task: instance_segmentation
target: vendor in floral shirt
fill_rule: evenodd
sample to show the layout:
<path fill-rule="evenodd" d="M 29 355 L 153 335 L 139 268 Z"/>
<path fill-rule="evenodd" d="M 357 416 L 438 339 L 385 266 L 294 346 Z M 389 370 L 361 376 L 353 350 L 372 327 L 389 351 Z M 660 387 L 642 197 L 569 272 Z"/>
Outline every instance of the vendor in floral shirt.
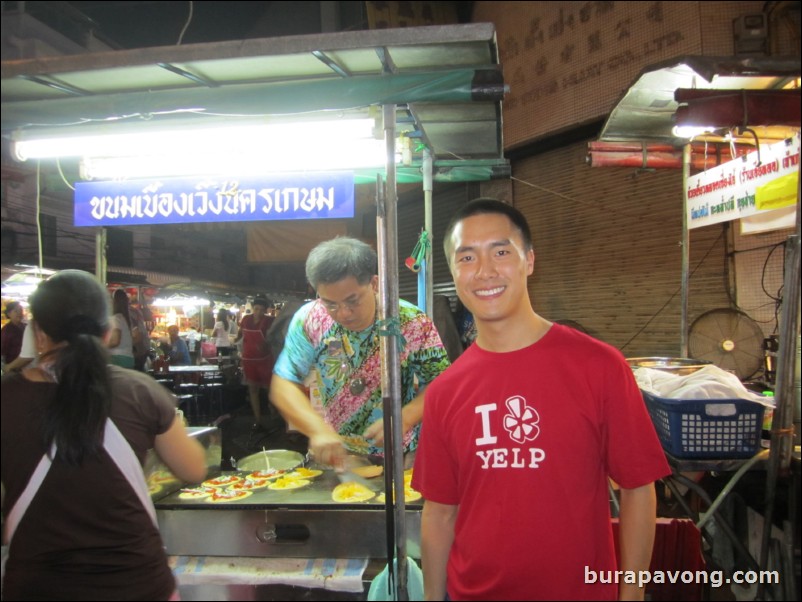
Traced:
<path fill-rule="evenodd" d="M 309 255 L 306 264 L 307 279 L 317 292 L 319 298 L 301 307 L 292 319 L 283 350 L 276 363 L 270 391 L 271 400 L 289 423 L 309 437 L 309 446 L 319 462 L 341 467 L 346 450 L 361 454 L 382 454 L 383 434 L 379 341 L 377 256 L 370 246 L 356 239 L 340 237 L 320 244 Z M 420 309 L 402 299 L 399 309 L 399 329 L 404 343 L 401 355 L 402 428 L 405 452 L 415 450 L 423 409 L 423 389 L 450 364 L 434 324 Z"/>

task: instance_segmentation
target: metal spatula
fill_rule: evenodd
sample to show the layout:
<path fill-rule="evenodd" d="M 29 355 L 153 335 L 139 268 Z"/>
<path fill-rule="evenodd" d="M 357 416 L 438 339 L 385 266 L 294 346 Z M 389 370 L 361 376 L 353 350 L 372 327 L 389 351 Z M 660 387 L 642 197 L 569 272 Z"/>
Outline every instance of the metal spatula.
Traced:
<path fill-rule="evenodd" d="M 350 465 L 350 461 L 347 456 L 342 469 L 335 469 L 336 474 L 341 483 L 354 482 L 359 484 L 369 489 L 373 490 L 369 481 L 353 471 Z"/>

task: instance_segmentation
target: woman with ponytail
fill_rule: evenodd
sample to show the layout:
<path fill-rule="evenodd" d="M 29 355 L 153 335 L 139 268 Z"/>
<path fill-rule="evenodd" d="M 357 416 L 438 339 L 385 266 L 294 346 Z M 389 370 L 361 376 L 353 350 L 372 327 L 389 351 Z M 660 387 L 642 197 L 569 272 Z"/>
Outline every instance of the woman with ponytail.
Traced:
<path fill-rule="evenodd" d="M 39 359 L 35 367 L 2 378 L 2 481 L 5 488 L 3 543 L 10 546 L 3 586 L 4 599 L 167 600 L 175 593 L 175 583 L 167 561 L 141 469 L 148 449 L 154 448 L 179 479 L 196 483 L 206 477 L 205 450 L 186 434 L 171 395 L 147 375 L 111 365 L 103 338 L 109 331 L 108 293 L 92 275 L 75 269 L 60 272 L 40 285 L 30 300 Z"/>

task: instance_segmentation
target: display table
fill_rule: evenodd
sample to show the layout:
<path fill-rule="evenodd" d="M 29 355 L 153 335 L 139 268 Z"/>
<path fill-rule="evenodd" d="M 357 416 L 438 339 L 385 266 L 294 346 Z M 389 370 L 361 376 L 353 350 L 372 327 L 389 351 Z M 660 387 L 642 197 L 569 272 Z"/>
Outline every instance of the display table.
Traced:
<path fill-rule="evenodd" d="M 206 364 L 202 365 L 190 365 L 168 366 L 167 372 L 153 372 L 152 376 L 159 382 L 171 390 L 177 397 L 179 406 L 183 411 L 190 425 L 198 426 L 210 423 L 223 414 L 223 381 L 221 367 L 217 365 Z"/>

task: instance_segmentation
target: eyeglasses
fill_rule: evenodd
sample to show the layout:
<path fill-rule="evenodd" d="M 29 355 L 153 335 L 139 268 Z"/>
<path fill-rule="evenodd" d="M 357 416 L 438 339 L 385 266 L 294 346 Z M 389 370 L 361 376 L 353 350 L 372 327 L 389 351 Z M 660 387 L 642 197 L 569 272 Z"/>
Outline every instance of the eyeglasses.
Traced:
<path fill-rule="evenodd" d="M 358 296 L 358 297 L 344 301 L 340 303 L 333 302 L 318 298 L 319 300 L 326 310 L 331 314 L 337 313 L 342 309 L 346 309 L 350 312 L 352 312 L 359 308 L 365 298 L 365 294 L 364 292 Z"/>

